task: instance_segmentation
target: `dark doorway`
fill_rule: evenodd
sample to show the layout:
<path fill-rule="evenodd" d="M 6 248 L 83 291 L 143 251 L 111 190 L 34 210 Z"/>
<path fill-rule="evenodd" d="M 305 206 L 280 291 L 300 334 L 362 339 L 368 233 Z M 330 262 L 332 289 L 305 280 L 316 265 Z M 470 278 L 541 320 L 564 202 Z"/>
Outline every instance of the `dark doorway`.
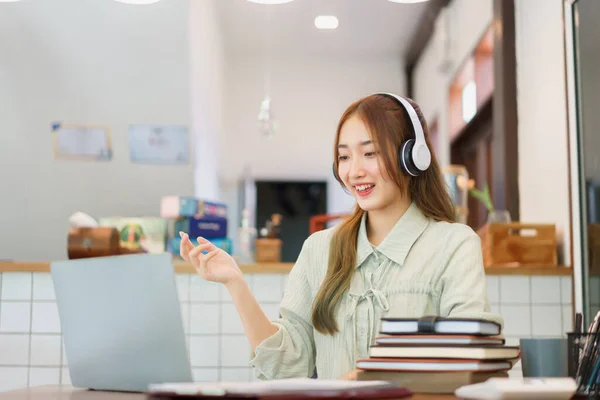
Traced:
<path fill-rule="evenodd" d="M 265 226 L 266 221 L 271 219 L 272 214 L 281 214 L 283 218 L 281 223 L 280 232 L 282 243 L 281 262 L 295 262 L 300 252 L 304 241 L 309 236 L 309 220 L 312 215 L 327 214 L 327 183 L 323 181 L 256 181 L 256 226 L 259 231 Z"/>

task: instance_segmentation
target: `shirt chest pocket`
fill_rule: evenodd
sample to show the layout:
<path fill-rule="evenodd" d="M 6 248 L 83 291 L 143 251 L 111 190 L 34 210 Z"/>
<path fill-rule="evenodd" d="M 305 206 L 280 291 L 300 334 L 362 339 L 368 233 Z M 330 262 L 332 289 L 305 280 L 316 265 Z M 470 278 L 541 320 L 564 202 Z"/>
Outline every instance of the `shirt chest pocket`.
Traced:
<path fill-rule="evenodd" d="M 389 311 L 385 314 L 390 317 L 401 318 L 417 318 L 426 315 L 439 315 L 439 301 L 440 297 L 437 291 L 433 288 L 431 284 L 425 282 L 411 281 L 403 282 L 398 285 L 394 285 L 393 289 L 388 291 L 388 295 Z"/>

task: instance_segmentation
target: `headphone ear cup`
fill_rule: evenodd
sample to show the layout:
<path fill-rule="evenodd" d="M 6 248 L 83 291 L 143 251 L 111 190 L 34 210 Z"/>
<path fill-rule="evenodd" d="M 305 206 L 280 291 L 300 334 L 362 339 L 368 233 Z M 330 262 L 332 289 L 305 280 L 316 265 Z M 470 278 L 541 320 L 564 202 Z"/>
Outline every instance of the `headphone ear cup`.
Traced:
<path fill-rule="evenodd" d="M 415 144 L 415 139 L 410 139 L 405 142 L 401 148 L 399 156 L 400 160 L 399 159 L 401 169 L 407 174 L 412 176 L 416 176 L 420 175 L 421 171 L 417 168 L 413 161 L 412 154 L 412 150 Z"/>

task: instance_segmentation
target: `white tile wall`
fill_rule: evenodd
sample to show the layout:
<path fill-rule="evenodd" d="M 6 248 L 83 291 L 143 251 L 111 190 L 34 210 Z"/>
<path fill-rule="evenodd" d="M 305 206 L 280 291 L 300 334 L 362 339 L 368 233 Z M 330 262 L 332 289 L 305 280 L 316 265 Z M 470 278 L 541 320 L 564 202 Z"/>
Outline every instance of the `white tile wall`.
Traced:
<path fill-rule="evenodd" d="M 531 305 L 516 305 L 504 303 L 500 305 L 500 313 L 504 319 L 504 335 L 508 336 L 527 337 L 531 335 Z"/>
<path fill-rule="evenodd" d="M 219 370 L 215 368 L 193 368 L 192 373 L 193 378 L 195 382 L 214 382 L 219 381 Z"/>
<path fill-rule="evenodd" d="M 497 276 L 488 276 L 488 289 L 492 312 L 497 312 L 505 319 L 504 333 L 508 344 L 519 345 L 519 338 L 528 337 L 551 337 L 564 336 L 571 331 L 573 315 L 572 304 L 572 288 L 571 277 L 567 276 L 558 277 L 552 276 Z M 496 279 L 499 287 L 498 293 L 496 293 Z"/>
<path fill-rule="evenodd" d="M 223 335 L 220 337 L 221 357 L 221 365 L 227 367 L 248 367 L 250 358 L 250 346 L 247 337 L 244 335 Z"/>
<path fill-rule="evenodd" d="M 1 300 L 30 300 L 32 296 L 31 289 L 32 291 L 32 273 L 12 273 L 8 274 L 3 274 L 1 293 Z"/>
<path fill-rule="evenodd" d="M 33 300 L 55 300 L 55 296 L 54 289 L 52 281 L 50 274 L 40 273 L 33 273 Z"/>
<path fill-rule="evenodd" d="M 31 302 L 24 302 L 2 301 L 0 308 L 0 332 L 29 332 L 31 327 Z"/>
<path fill-rule="evenodd" d="M 27 366 L 29 363 L 29 345 L 30 335 L 26 334 L 0 334 L 0 365 L 12 365 L 16 366 L 19 365 Z"/>
<path fill-rule="evenodd" d="M 28 379 L 29 367 L 8 367 L 0 366 L 0 390 L 5 391 L 23 388 L 28 386 Z"/>
<path fill-rule="evenodd" d="M 31 367 L 29 371 L 29 386 L 54 385 L 58 384 L 60 378 L 61 368 L 37 367 Z"/>
<path fill-rule="evenodd" d="M 500 301 L 500 280 L 498 276 L 486 276 L 487 290 L 488 294 L 488 298 L 491 304 L 498 304 Z"/>
<path fill-rule="evenodd" d="M 38 333 L 61 333 L 61 327 L 56 302 L 33 302 L 32 309 L 32 320 L 31 331 Z"/>
<path fill-rule="evenodd" d="M 60 367 L 61 365 L 62 340 L 61 335 L 39 335 L 31 335 L 31 348 L 30 365 L 35 366 L 51 366 Z"/>
<path fill-rule="evenodd" d="M 260 275 L 255 275 L 252 288 L 258 301 L 261 302 L 278 302 L 281 300 L 283 293 L 283 274 L 262 274 Z"/>
<path fill-rule="evenodd" d="M 212 335 L 210 336 L 192 336 L 189 343 L 190 349 L 190 360 L 192 367 L 218 367 L 220 364 L 220 353 L 221 347 L 220 340 L 220 336 L 216 335 Z"/>
<path fill-rule="evenodd" d="M 513 276 L 500 276 L 500 302 L 507 304 L 527 304 L 531 302 L 530 292 L 531 286 L 529 277 Z"/>
<path fill-rule="evenodd" d="M 532 336 L 539 337 L 547 336 L 552 337 L 557 337 L 562 336 L 563 332 L 562 315 L 562 305 L 532 305 L 531 316 L 532 317 L 531 324 L 531 332 Z"/>
<path fill-rule="evenodd" d="M 2 273 L 0 279 L 0 391 L 44 384 L 70 383 L 69 373 L 51 279 L 48 273 Z M 226 289 L 222 285 L 205 281 L 196 275 L 181 274 L 176 277 L 176 281 L 185 332 L 187 336 L 194 381 L 246 381 L 255 379 L 253 372 L 249 367 L 250 348 L 239 317 Z M 507 343 L 518 345 L 520 337 L 543 336 L 559 336 L 570 330 L 572 322 L 571 279 L 567 277 L 486 276 L 491 309 L 504 317 Z M 279 303 L 287 283 L 287 275 L 261 274 L 247 275 L 248 282 L 266 315 L 271 319 L 279 317 Z M 513 374 L 521 373 L 516 366 Z"/>
<path fill-rule="evenodd" d="M 204 280 L 197 275 L 190 276 L 190 283 L 189 300 L 193 302 L 219 302 L 221 297 L 220 294 L 222 285 L 212 282 L 208 282 Z"/>
<path fill-rule="evenodd" d="M 221 314 L 221 305 L 217 303 L 195 303 L 191 305 L 191 312 L 190 317 L 191 323 L 190 334 L 209 334 L 218 335 L 221 331 L 220 326 Z"/>
<path fill-rule="evenodd" d="M 225 382 L 230 381 L 238 381 L 247 382 L 251 381 L 251 369 L 246 367 L 247 368 L 222 368 L 220 371 L 220 380 Z"/>
<path fill-rule="evenodd" d="M 531 301 L 535 304 L 561 304 L 561 276 L 533 276 L 531 279 Z"/>

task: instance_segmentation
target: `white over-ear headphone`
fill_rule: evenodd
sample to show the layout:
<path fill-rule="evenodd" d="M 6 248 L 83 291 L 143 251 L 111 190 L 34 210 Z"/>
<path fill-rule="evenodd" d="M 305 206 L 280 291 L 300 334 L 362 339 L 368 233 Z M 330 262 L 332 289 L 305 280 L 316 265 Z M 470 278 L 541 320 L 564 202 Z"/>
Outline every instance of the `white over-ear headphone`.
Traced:
<path fill-rule="evenodd" d="M 412 176 L 418 176 L 429 168 L 431 161 L 431 153 L 426 143 L 422 125 L 415 110 L 409 101 L 397 95 L 390 93 L 376 93 L 389 96 L 397 100 L 400 105 L 406 110 L 410 119 L 413 129 L 415 137 L 404 142 L 400 148 L 398 154 L 399 162 L 402 169 L 408 174 Z"/>

